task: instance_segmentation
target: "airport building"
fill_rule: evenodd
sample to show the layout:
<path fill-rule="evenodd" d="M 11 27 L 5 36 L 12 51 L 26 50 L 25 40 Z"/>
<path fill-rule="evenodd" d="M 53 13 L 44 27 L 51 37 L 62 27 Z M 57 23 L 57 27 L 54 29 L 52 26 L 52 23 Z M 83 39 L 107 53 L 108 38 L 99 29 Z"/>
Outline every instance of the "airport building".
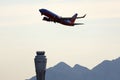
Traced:
<path fill-rule="evenodd" d="M 47 58 L 46 60 L 45 52 L 43 51 L 37 51 L 36 54 L 37 54 L 34 59 L 35 65 L 36 75 L 36 79 L 39 80 L 45 80 L 45 76 L 46 68 Z"/>

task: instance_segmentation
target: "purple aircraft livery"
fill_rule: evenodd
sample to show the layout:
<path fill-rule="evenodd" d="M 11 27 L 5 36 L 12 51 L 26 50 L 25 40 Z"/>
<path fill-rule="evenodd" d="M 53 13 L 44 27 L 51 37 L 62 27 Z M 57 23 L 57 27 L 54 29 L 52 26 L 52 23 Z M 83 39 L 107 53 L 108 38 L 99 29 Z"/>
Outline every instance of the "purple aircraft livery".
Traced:
<path fill-rule="evenodd" d="M 46 16 L 42 18 L 44 19 L 42 20 L 50 22 L 51 21 L 57 23 L 55 22 L 65 25 L 70 26 L 79 25 L 83 25 L 83 23 L 74 23 L 76 19 L 84 18 L 86 15 L 85 13 L 85 15 L 81 17 L 77 17 L 78 14 L 76 13 L 71 17 L 61 17 L 50 11 L 46 9 L 39 9 L 39 10 L 41 14 L 42 15 Z"/>

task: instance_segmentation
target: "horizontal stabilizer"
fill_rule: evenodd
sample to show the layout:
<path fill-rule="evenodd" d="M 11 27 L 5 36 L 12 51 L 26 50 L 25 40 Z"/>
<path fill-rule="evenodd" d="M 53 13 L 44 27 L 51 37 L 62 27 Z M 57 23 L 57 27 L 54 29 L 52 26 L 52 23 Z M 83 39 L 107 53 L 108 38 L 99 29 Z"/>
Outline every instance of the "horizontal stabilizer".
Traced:
<path fill-rule="evenodd" d="M 84 25 L 84 23 L 74 23 L 74 25 Z"/>

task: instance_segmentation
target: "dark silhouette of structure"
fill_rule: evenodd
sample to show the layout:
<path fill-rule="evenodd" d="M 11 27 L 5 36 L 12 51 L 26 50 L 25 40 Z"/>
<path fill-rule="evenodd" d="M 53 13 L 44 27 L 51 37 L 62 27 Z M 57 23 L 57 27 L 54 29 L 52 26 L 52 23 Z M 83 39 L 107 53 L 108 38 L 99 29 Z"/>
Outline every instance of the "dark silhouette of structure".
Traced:
<path fill-rule="evenodd" d="M 36 79 L 39 80 L 45 80 L 45 78 L 46 66 L 47 60 L 45 54 L 44 56 L 45 52 L 43 51 L 37 51 L 36 54 L 38 55 L 36 55 L 34 60 L 35 62 L 36 75 Z"/>

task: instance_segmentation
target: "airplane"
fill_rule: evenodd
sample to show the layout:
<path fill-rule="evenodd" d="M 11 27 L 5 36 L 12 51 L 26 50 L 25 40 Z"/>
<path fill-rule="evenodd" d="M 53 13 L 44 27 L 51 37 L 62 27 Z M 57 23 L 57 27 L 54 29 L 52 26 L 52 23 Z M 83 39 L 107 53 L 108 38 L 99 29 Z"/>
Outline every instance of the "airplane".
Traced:
<path fill-rule="evenodd" d="M 64 25 L 70 26 L 79 25 L 83 25 L 83 23 L 74 23 L 76 19 L 84 18 L 86 15 L 87 14 L 83 15 L 85 16 L 77 17 L 78 14 L 76 13 L 71 17 L 61 17 L 50 11 L 46 9 L 39 9 L 39 10 L 41 14 L 42 15 L 46 16 L 42 18 L 44 19 L 42 20 L 46 21 L 51 22 L 49 21 L 56 23 L 56 22 Z"/>

